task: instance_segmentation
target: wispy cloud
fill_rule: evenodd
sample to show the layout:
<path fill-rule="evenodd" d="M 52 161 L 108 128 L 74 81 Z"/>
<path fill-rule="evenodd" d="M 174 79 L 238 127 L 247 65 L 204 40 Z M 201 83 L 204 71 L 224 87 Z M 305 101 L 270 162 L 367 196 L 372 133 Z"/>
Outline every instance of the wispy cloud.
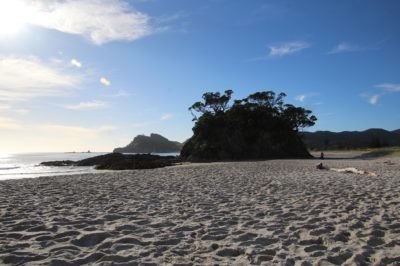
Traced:
<path fill-rule="evenodd" d="M 269 54 L 270 57 L 279 57 L 287 55 L 293 54 L 300 51 L 310 47 L 310 44 L 306 42 L 302 41 L 294 41 L 292 42 L 288 42 L 277 45 L 269 46 L 270 51 Z"/>
<path fill-rule="evenodd" d="M 0 117 L 0 128 L 5 129 L 16 129 L 21 128 L 21 126 L 16 120 L 9 118 L 4 117 Z"/>
<path fill-rule="evenodd" d="M 305 93 L 297 95 L 295 98 L 295 100 L 301 102 L 305 102 L 307 98 L 308 99 L 312 97 L 314 97 L 318 95 L 319 95 L 319 93 L 311 92 L 307 93 Z"/>
<path fill-rule="evenodd" d="M 341 42 L 343 43 L 340 43 L 335 47 L 331 49 L 328 53 L 329 54 L 335 54 L 339 53 L 348 52 L 357 51 L 359 48 L 356 46 L 350 44 L 346 42 Z"/>
<path fill-rule="evenodd" d="M 41 60 L 35 57 L 0 57 L 0 99 L 5 100 L 25 100 L 33 97 L 44 96 L 57 96 L 65 94 L 70 88 L 76 88 L 82 81 L 82 77 L 75 74 L 69 73 L 64 69 L 57 65 L 41 61 Z"/>
<path fill-rule="evenodd" d="M 71 34 L 75 34 L 84 36 L 94 43 L 98 45 L 114 41 L 131 41 L 139 39 L 154 33 L 150 23 L 150 16 L 136 10 L 125 1 L 121 0 L 62 0 L 58 1 L 50 0 L 43 0 L 31 1 L 25 0 L 31 10 L 31 15 L 28 22 L 42 27 L 52 29 Z"/>
<path fill-rule="evenodd" d="M 132 94 L 128 92 L 123 90 L 119 90 L 118 92 L 112 95 L 112 97 L 122 97 L 131 96 Z"/>
<path fill-rule="evenodd" d="M 105 77 L 101 77 L 100 79 L 100 83 L 105 86 L 110 86 L 111 84 L 111 82 L 106 78 Z"/>
<path fill-rule="evenodd" d="M 95 100 L 93 101 L 81 102 L 77 104 L 73 105 L 67 105 L 63 106 L 67 109 L 76 110 L 88 110 L 103 109 L 108 107 L 108 104 L 102 101 Z"/>
<path fill-rule="evenodd" d="M 382 89 L 387 92 L 400 92 L 400 84 L 382 83 L 384 84 L 380 84 L 373 86 L 376 88 Z"/>
<path fill-rule="evenodd" d="M 383 44 L 386 41 L 384 40 L 381 41 L 372 45 L 367 45 L 363 46 L 354 44 L 347 42 L 342 42 L 340 43 L 336 46 L 331 49 L 328 53 L 329 54 L 335 54 L 351 52 L 360 52 L 364 51 L 375 50 L 380 49 Z"/>
<path fill-rule="evenodd" d="M 174 117 L 173 114 L 169 113 L 166 113 L 162 114 L 162 115 L 160 119 L 161 120 L 169 120 L 173 118 Z"/>
<path fill-rule="evenodd" d="M 299 95 L 295 97 L 295 100 L 302 102 L 304 102 L 305 98 L 306 100 L 306 95 L 302 94 L 304 95 Z"/>
<path fill-rule="evenodd" d="M 76 66 L 74 67 L 81 68 L 82 67 L 82 63 L 76 59 L 72 59 L 71 61 L 71 65 Z"/>
<path fill-rule="evenodd" d="M 124 90 L 119 90 L 115 92 L 107 91 L 107 93 L 106 93 L 101 96 L 115 98 L 126 97 L 134 95 L 134 94 L 131 93 Z"/>
<path fill-rule="evenodd" d="M 386 95 L 398 92 L 400 92 L 400 84 L 390 83 L 381 83 L 383 84 L 379 84 L 372 86 L 375 88 L 379 90 L 380 90 L 380 92 L 371 94 L 369 93 L 362 93 L 361 96 L 362 97 L 367 99 L 369 104 L 376 105 L 380 99 L 381 98 Z"/>

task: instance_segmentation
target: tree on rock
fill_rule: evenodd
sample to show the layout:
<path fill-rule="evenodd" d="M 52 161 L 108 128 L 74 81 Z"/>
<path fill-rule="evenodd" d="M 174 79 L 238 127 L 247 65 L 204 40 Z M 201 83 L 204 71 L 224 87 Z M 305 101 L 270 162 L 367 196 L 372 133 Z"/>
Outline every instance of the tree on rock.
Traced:
<path fill-rule="evenodd" d="M 311 156 L 297 133 L 298 129 L 314 125 L 317 119 L 309 110 L 284 103 L 285 94 L 281 93 L 277 95 L 272 91 L 257 92 L 241 100 L 236 100 L 230 105 L 231 97 L 234 91 L 228 90 L 223 94 L 210 92 L 203 94 L 203 101 L 194 103 L 189 109 L 193 113 L 195 124 L 193 131 L 193 135 L 185 144 L 181 152 L 182 159 L 194 161 L 236 160 L 251 159 L 290 158 L 307 158 Z"/>

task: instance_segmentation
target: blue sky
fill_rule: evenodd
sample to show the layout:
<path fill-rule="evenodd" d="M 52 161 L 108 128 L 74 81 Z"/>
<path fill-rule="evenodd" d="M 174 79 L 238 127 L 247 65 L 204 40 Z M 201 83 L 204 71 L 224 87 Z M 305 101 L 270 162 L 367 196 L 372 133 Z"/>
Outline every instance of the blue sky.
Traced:
<path fill-rule="evenodd" d="M 127 145 L 137 134 L 159 133 L 171 139 L 181 141 L 190 137 L 193 124 L 188 108 L 194 102 L 199 100 L 204 92 L 234 89 L 234 98 L 242 98 L 255 91 L 270 90 L 287 93 L 286 101 L 312 110 L 318 118 L 316 126 L 307 130 L 363 130 L 374 126 L 392 130 L 400 128 L 399 102 L 400 98 L 400 1 L 321 1 L 167 0 L 57 0 L 3 0 L 0 4 L 0 152 L 93 150 L 98 151 L 111 151 L 114 147 Z"/>

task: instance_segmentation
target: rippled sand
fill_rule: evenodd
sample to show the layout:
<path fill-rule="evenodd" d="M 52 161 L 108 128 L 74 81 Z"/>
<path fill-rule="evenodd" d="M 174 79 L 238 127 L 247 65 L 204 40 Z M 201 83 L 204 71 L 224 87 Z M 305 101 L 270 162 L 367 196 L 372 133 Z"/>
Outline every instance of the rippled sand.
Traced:
<path fill-rule="evenodd" d="M 280 160 L 257 162 L 223 163 L 187 165 L 161 169 L 130 171 L 72 176 L 0 181 L 0 261 L 4 264 L 39 265 L 77 265 L 84 264 L 109 265 L 156 265 L 160 264 L 183 265 L 207 265 L 211 264 L 228 265 L 260 265 L 400 265 L 400 159 L 356 160 L 324 160 L 325 165 L 332 167 L 352 167 L 376 173 L 377 177 L 315 169 L 317 160 Z"/>

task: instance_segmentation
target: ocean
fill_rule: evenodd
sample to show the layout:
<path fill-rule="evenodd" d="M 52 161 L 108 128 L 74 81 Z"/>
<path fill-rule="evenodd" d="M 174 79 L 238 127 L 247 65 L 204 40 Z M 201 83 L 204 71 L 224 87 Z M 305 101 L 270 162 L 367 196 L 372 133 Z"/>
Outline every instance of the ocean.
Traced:
<path fill-rule="evenodd" d="M 41 166 L 40 163 L 46 161 L 54 161 L 69 160 L 76 161 L 100 155 L 108 154 L 107 153 L 95 152 L 90 153 L 30 153 L 8 154 L 0 154 L 0 180 L 26 178 L 33 178 L 43 176 L 50 176 L 65 175 L 100 172 L 104 170 L 95 170 L 94 167 L 83 167 L 69 166 L 59 167 Z M 157 155 L 163 155 L 165 156 L 170 155 L 174 156 L 179 154 L 177 153 L 160 154 Z"/>
<path fill-rule="evenodd" d="M 95 171 L 94 167 L 76 167 L 72 166 L 58 167 L 41 166 L 40 163 L 46 161 L 71 160 L 75 161 L 99 155 L 106 154 L 104 153 L 21 153 L 19 154 L 0 154 L 0 180 L 24 178 L 32 178 L 42 176 L 47 176 L 75 174 L 96 172 Z"/>

